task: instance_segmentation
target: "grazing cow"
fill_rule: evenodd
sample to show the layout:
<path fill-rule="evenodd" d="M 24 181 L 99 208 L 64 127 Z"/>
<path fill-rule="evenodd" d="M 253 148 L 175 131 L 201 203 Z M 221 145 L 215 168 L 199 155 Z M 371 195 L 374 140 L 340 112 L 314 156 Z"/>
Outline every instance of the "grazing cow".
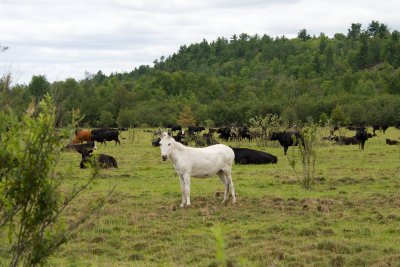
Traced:
<path fill-rule="evenodd" d="M 357 140 L 359 144 L 359 148 L 363 150 L 364 150 L 364 146 L 365 142 L 368 138 L 368 134 L 366 128 L 364 127 L 358 127 L 356 133 L 355 137 Z"/>
<path fill-rule="evenodd" d="M 377 124 L 372 126 L 373 128 L 373 132 L 375 135 L 375 131 L 378 130 L 382 130 L 385 135 L 385 131 L 388 129 L 389 125 L 385 124 Z"/>
<path fill-rule="evenodd" d="M 200 132 L 204 130 L 205 130 L 205 128 L 201 126 L 189 126 L 188 129 L 188 131 L 193 132 L 197 132 L 195 133 Z"/>
<path fill-rule="evenodd" d="M 115 141 L 115 144 L 121 144 L 119 138 L 120 134 L 118 130 L 109 128 L 101 128 L 99 129 L 93 129 L 91 132 L 92 141 L 93 140 L 99 142 L 104 143 L 107 141 Z"/>
<path fill-rule="evenodd" d="M 205 133 L 204 132 L 203 137 L 205 140 L 206 145 L 208 146 L 218 144 L 217 140 L 214 138 L 213 133 Z"/>
<path fill-rule="evenodd" d="M 91 131 L 89 130 L 76 130 L 75 133 L 75 137 L 72 141 L 71 143 L 74 144 L 80 144 L 86 141 L 87 142 L 93 141 L 92 140 Z"/>
<path fill-rule="evenodd" d="M 185 132 L 183 130 L 179 130 L 179 131 L 176 136 L 173 136 L 174 139 L 179 142 L 183 141 L 183 140 L 185 137 Z"/>
<path fill-rule="evenodd" d="M 235 148 L 231 147 L 233 150 L 235 154 L 235 164 L 262 164 L 273 163 L 277 163 L 277 157 L 268 153 L 261 151 L 254 150 L 246 148 Z"/>
<path fill-rule="evenodd" d="M 93 150 L 97 149 L 97 147 L 94 141 L 90 141 L 90 142 L 82 144 L 68 144 L 60 150 L 63 151 L 78 151 L 84 149 L 89 149 Z"/>
<path fill-rule="evenodd" d="M 232 166 L 235 156 L 233 150 L 229 147 L 223 144 L 219 144 L 203 148 L 194 148 L 185 146 L 174 140 L 169 133 L 160 133 L 160 150 L 163 161 L 171 159 L 176 172 L 179 175 L 181 188 L 182 198 L 181 207 L 187 206 L 191 205 L 190 198 L 190 181 L 191 177 L 204 178 L 217 174 L 220 180 L 224 184 L 225 190 L 224 197 L 222 203 L 226 203 L 229 191 L 231 191 L 232 201 L 234 204 L 236 200 L 234 185 L 232 179 Z"/>
<path fill-rule="evenodd" d="M 168 127 L 167 128 L 171 129 L 171 131 L 182 131 L 182 127 L 179 125 L 174 125 L 170 124 L 166 126 Z"/>
<path fill-rule="evenodd" d="M 248 128 L 249 127 L 234 127 L 236 128 L 232 128 L 231 135 L 231 136 L 237 140 L 248 139 L 250 141 L 252 140 L 252 136 Z"/>
<path fill-rule="evenodd" d="M 80 168 L 86 168 L 88 163 L 89 164 L 94 164 L 96 168 L 97 167 L 102 168 L 118 168 L 118 166 L 117 162 L 114 157 L 104 154 L 92 155 L 93 151 L 92 149 L 83 149 L 78 151 L 82 156 L 82 159 L 80 163 Z"/>
<path fill-rule="evenodd" d="M 231 135 L 231 129 L 228 127 L 224 127 L 226 128 L 220 128 L 217 130 L 217 134 L 218 133 L 220 138 L 227 141 L 230 139 Z"/>
<path fill-rule="evenodd" d="M 287 151 L 289 146 L 297 146 L 298 142 L 299 141 L 301 137 L 300 132 L 296 131 L 294 132 L 272 132 L 270 138 L 271 141 L 277 140 L 284 148 L 284 154 L 287 155 Z"/>
<path fill-rule="evenodd" d="M 152 145 L 153 147 L 157 147 L 160 146 L 160 142 L 161 138 L 158 137 L 158 138 L 152 140 Z"/>
<path fill-rule="evenodd" d="M 397 145 L 400 143 L 396 140 L 394 140 L 386 139 L 386 144 L 391 145 Z"/>
<path fill-rule="evenodd" d="M 185 136 L 184 131 L 179 131 L 177 135 L 172 137 L 176 140 L 175 141 L 182 143 L 180 144 L 188 145 L 188 144 L 184 139 Z M 160 140 L 161 140 L 158 136 L 158 138 L 152 140 L 152 146 L 156 147 L 160 146 Z"/>
<path fill-rule="evenodd" d="M 209 134 L 212 134 L 218 131 L 218 129 L 216 128 L 209 128 L 208 131 Z"/>

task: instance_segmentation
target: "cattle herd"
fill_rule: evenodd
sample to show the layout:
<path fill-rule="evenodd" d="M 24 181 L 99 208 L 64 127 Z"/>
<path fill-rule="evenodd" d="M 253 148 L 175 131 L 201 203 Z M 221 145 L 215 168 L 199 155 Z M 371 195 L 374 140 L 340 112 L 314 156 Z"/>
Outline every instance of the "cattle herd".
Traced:
<path fill-rule="evenodd" d="M 254 150 L 249 148 L 233 147 L 218 143 L 214 135 L 218 134 L 219 139 L 226 141 L 231 140 L 241 141 L 245 139 L 251 141 L 258 137 L 246 127 L 225 127 L 217 129 L 213 128 L 206 129 L 200 126 L 189 127 L 185 130 L 180 126 L 169 125 L 168 132 L 161 133 L 161 129 L 155 132 L 151 131 L 155 137 L 152 141 L 152 145 L 160 148 L 163 160 L 172 159 L 174 167 L 180 179 L 182 195 L 181 207 L 190 206 L 190 177 L 204 178 L 217 174 L 224 185 L 225 189 L 223 204 L 226 202 L 229 191 L 232 195 L 232 200 L 235 204 L 235 191 L 232 179 L 232 164 L 262 164 L 277 163 L 277 157 L 263 151 Z M 97 149 L 96 142 L 106 145 L 107 141 L 115 141 L 115 145 L 121 145 L 119 138 L 126 139 L 121 137 L 120 131 L 128 130 L 120 128 L 98 128 L 90 130 L 76 130 L 72 142 L 64 147 L 62 151 L 75 151 L 81 154 L 80 168 L 85 168 L 89 165 L 99 168 L 118 168 L 118 164 L 114 156 L 103 154 L 92 154 Z M 348 130 L 356 131 L 353 137 L 334 134 L 340 129 L 333 126 L 329 136 L 321 138 L 339 145 L 359 145 L 359 149 L 363 150 L 368 139 L 376 136 L 376 130 L 386 131 L 388 127 L 384 125 L 373 126 L 373 133 L 368 133 L 366 127 L 348 127 Z M 269 132 L 268 139 L 272 141 L 277 141 L 283 147 L 283 151 L 286 156 L 289 146 L 304 146 L 306 139 L 299 130 Z M 386 145 L 398 145 L 399 141 L 386 139 Z"/>
<path fill-rule="evenodd" d="M 69 150 L 79 152 L 82 156 L 80 167 L 84 168 L 91 162 L 102 168 L 118 168 L 118 164 L 114 157 L 104 154 L 97 154 L 93 155 L 93 151 L 97 149 L 96 142 L 106 145 L 106 142 L 113 141 L 117 144 L 121 145 L 121 131 L 126 131 L 128 128 L 97 128 L 90 130 L 76 130 L 75 135 L 71 143 L 65 146 L 62 151 Z M 172 134 L 175 140 L 187 146 L 203 147 L 218 144 L 216 136 L 223 141 L 234 140 L 238 141 L 245 140 L 251 141 L 257 138 L 256 133 L 251 132 L 248 127 L 232 127 L 212 128 L 206 129 L 200 126 L 194 126 L 184 129 L 178 125 L 168 125 L 167 127 Z M 322 137 L 322 140 L 328 140 L 333 142 L 338 145 L 359 145 L 359 149 L 364 149 L 367 140 L 376 136 L 376 130 L 380 130 L 384 133 L 388 129 L 388 125 L 373 125 L 372 129 L 372 133 L 368 133 L 366 127 L 347 127 L 348 130 L 355 130 L 354 136 L 334 135 L 339 128 L 333 127 L 328 137 Z M 277 163 L 277 156 L 265 152 L 247 148 L 231 147 L 235 154 L 235 164 L 258 164 Z M 289 147 L 302 144 L 302 137 L 300 131 L 293 130 L 291 131 L 279 131 L 269 133 L 268 141 L 276 141 L 283 147 L 283 151 L 286 156 Z M 396 140 L 386 139 L 386 144 L 391 145 L 397 145 L 400 143 Z M 160 138 L 153 138 L 152 145 L 156 147 L 160 145 Z"/>
<path fill-rule="evenodd" d="M 93 150 L 98 149 L 95 142 L 99 142 L 106 145 L 106 141 L 115 141 L 115 144 L 121 144 L 119 139 L 120 135 L 120 131 L 124 131 L 128 129 L 124 128 L 111 128 L 105 127 L 89 130 L 81 130 L 77 129 L 75 132 L 75 136 L 71 143 L 66 145 L 65 147 L 60 150 L 65 151 L 75 151 L 81 154 L 82 158 L 80 164 L 80 168 L 86 168 L 89 163 L 100 168 L 118 168 L 117 162 L 115 158 L 109 155 L 103 154 L 99 154 L 93 155 Z"/>

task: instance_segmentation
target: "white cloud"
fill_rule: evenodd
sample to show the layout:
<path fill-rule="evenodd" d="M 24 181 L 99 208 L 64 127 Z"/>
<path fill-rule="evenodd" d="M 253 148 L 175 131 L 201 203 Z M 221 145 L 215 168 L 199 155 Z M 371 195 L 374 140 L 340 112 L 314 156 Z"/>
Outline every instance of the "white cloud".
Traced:
<path fill-rule="evenodd" d="M 377 20 L 388 25 L 392 29 L 400 29 L 400 18 L 397 14 L 400 4 L 393 0 L 380 1 L 344 0 L 329 1 L 309 0 L 217 0 L 196 1 L 192 0 L 173 0 L 169 1 L 153 0 L 116 0 L 112 1 L 102 0 L 2 0 L 0 4 L 0 45 L 10 46 L 9 50 L 0 53 L 0 72 L 13 71 L 19 82 L 27 83 L 33 75 L 45 75 L 51 81 L 73 77 L 77 79 L 83 78 L 85 71 L 94 72 L 101 70 L 105 73 L 128 71 L 143 64 L 152 65 L 153 61 L 163 55 L 167 56 L 179 50 L 180 46 L 202 41 L 204 37 L 210 42 L 221 36 L 229 38 L 234 34 L 246 33 L 251 34 L 294 37 L 303 27 L 311 34 L 319 35 L 322 31 L 329 36 L 339 32 L 346 33 L 352 23 L 362 23 L 364 28 L 373 20 Z"/>

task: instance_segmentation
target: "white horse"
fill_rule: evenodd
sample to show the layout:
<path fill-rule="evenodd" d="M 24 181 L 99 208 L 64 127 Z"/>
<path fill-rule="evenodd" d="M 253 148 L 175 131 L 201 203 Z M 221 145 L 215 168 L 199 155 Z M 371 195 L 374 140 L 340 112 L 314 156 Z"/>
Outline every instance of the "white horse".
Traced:
<path fill-rule="evenodd" d="M 174 168 L 179 176 L 180 180 L 182 196 L 182 202 L 180 207 L 189 206 L 190 204 L 190 177 L 205 178 L 217 174 L 225 187 L 224 199 L 223 199 L 222 203 L 226 202 L 230 187 L 232 196 L 232 202 L 236 203 L 235 191 L 231 176 L 233 163 L 235 158 L 234 151 L 229 147 L 223 144 L 219 144 L 203 148 L 198 148 L 188 147 L 174 140 L 169 132 L 160 133 L 160 146 L 162 158 L 165 162 L 169 158 L 172 160 Z"/>

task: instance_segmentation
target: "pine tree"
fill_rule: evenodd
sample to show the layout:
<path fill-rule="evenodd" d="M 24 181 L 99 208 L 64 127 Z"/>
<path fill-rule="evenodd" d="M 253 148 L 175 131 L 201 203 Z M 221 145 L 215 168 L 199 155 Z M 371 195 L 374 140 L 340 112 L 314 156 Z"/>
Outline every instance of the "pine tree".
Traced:
<path fill-rule="evenodd" d="M 190 126 L 194 126 L 196 125 L 196 121 L 192 114 L 192 112 L 191 107 L 186 106 L 180 113 L 179 115 L 179 119 L 177 120 L 177 124 L 181 126 L 187 127 Z"/>

